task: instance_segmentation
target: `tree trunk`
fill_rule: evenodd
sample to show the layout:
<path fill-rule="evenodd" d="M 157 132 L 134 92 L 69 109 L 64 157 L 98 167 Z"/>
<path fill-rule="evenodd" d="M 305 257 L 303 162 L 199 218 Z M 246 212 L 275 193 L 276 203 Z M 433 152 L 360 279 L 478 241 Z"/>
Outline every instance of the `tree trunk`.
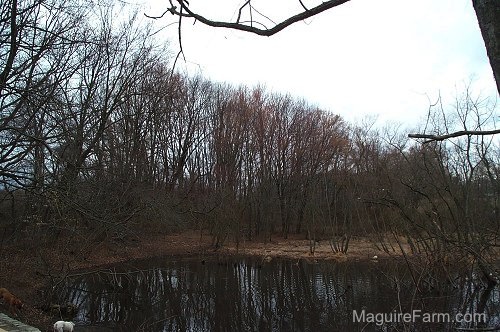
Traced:
<path fill-rule="evenodd" d="M 496 0 L 473 0 L 473 5 L 475 10 L 479 25 L 485 44 L 487 52 L 499 93 L 500 93 L 500 1 Z"/>

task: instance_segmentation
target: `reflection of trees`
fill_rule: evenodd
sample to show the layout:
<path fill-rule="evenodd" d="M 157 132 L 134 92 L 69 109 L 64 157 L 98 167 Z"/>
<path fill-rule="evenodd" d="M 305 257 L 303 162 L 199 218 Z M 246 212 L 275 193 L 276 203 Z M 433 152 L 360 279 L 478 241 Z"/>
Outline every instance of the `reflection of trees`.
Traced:
<path fill-rule="evenodd" d="M 396 264 L 375 263 L 371 262 L 350 264 L 329 263 L 313 264 L 277 260 L 263 265 L 261 261 L 244 260 L 237 263 L 213 262 L 202 264 L 196 261 L 172 262 L 167 267 L 124 273 L 109 271 L 75 278 L 63 294 L 61 302 L 69 301 L 79 305 L 79 315 L 76 319 L 87 324 L 110 326 L 115 330 L 174 331 L 307 331 L 358 330 L 362 328 L 361 324 L 352 322 L 352 310 L 388 313 L 400 309 L 407 313 L 416 308 L 426 312 L 472 313 L 484 310 L 488 316 L 487 326 L 498 324 L 497 316 L 500 312 L 499 293 L 497 289 L 486 291 L 478 282 L 462 279 L 442 290 L 441 294 L 427 294 L 422 298 L 415 298 L 411 279 L 406 269 Z"/>
<path fill-rule="evenodd" d="M 479 331 L 482 327 L 500 327 L 500 289 L 497 287 L 487 287 L 476 280 L 471 281 L 465 278 L 460 278 L 455 286 L 462 291 L 457 293 L 457 296 L 447 299 L 447 307 L 452 308 L 453 314 L 460 313 L 463 315 L 478 313 L 485 313 L 487 318 L 486 322 L 465 322 L 459 325 L 460 327 L 473 329 L 477 327 Z"/>

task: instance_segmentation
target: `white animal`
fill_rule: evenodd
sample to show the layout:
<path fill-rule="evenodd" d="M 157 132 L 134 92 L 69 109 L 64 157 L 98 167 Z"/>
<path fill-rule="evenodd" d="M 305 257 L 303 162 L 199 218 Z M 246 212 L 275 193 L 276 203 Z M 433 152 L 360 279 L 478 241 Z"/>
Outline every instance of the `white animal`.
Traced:
<path fill-rule="evenodd" d="M 54 325 L 54 332 L 73 332 L 74 326 L 75 324 L 72 322 L 61 321 L 57 321 Z"/>

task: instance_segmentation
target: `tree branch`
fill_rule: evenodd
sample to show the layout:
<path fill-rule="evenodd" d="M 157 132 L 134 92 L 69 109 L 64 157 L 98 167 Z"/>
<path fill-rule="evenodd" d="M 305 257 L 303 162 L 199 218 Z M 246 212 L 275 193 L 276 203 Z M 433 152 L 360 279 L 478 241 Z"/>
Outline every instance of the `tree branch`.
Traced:
<path fill-rule="evenodd" d="M 300 0 L 299 1 L 301 5 L 304 9 L 304 10 L 308 11 L 308 8 L 303 4 L 304 3 Z"/>
<path fill-rule="evenodd" d="M 17 39 L 18 35 L 18 28 L 16 20 L 17 18 L 18 5 L 17 0 L 13 0 L 11 8 L 10 25 L 10 45 L 9 54 L 3 70 L 0 76 L 0 91 L 3 90 L 6 85 L 7 79 L 8 81 L 8 76 L 12 68 L 13 63 L 18 50 L 18 43 Z"/>
<path fill-rule="evenodd" d="M 241 16 L 243 8 L 249 4 L 250 2 L 250 0 L 248 0 L 240 7 L 238 15 L 236 22 L 237 23 L 241 22 L 240 21 Z"/>
<path fill-rule="evenodd" d="M 188 7 L 185 0 L 178 0 L 178 1 L 183 11 L 178 11 L 175 6 L 170 7 L 167 11 L 175 15 L 193 18 L 209 26 L 227 28 L 239 30 L 254 33 L 263 36 L 270 36 L 277 33 L 296 22 L 301 21 L 349 1 L 350 0 L 330 0 L 308 10 L 306 10 L 296 15 L 292 16 L 271 28 L 267 29 L 268 28 L 263 29 L 239 23 L 240 16 L 239 14 L 236 23 L 232 22 L 227 22 L 215 21 L 208 19 L 203 16 L 193 12 Z"/>
<path fill-rule="evenodd" d="M 467 130 L 459 131 L 448 134 L 443 135 L 421 134 L 408 134 L 408 138 L 422 138 L 427 140 L 423 142 L 424 144 L 435 141 L 442 141 L 451 138 L 468 135 L 480 135 L 482 136 L 487 135 L 491 135 L 500 134 L 500 129 L 493 130 L 485 131 L 481 130 L 477 131 L 478 130 Z"/>

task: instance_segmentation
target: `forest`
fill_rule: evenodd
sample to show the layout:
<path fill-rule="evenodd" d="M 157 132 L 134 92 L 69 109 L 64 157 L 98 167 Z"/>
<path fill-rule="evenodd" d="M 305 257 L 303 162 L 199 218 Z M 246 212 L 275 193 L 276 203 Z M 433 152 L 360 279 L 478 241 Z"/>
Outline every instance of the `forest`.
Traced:
<path fill-rule="evenodd" d="M 154 39 L 154 27 L 146 25 L 140 13 L 129 15 L 117 6 L 95 6 L 91 3 L 59 0 L 9 0 L 0 4 L 0 223 L 2 242 L 12 239 L 47 243 L 61 236 L 78 239 L 78 246 L 87 247 L 109 239 L 123 239 L 139 233 L 202 229 L 210 232 L 215 249 L 230 241 L 258 240 L 269 241 L 275 235 L 301 234 L 309 239 L 329 241 L 333 252 L 348 252 L 351 237 L 366 237 L 385 250 L 390 251 L 404 240 L 410 247 L 408 254 L 417 254 L 430 264 L 438 265 L 453 259 L 464 259 L 476 263 L 490 283 L 495 283 L 492 264 L 499 246 L 500 146 L 497 136 L 470 135 L 439 141 L 412 140 L 407 137 L 408 129 L 395 125 L 377 126 L 369 119 L 357 124 L 349 123 L 333 112 L 289 95 L 267 91 L 265 87 L 234 86 L 175 71 L 171 50 Z M 440 99 L 429 107 L 427 120 L 412 130 L 439 135 L 464 130 L 489 130 L 498 122 L 497 99 L 475 93 L 472 84 L 461 87 L 453 101 Z"/>

